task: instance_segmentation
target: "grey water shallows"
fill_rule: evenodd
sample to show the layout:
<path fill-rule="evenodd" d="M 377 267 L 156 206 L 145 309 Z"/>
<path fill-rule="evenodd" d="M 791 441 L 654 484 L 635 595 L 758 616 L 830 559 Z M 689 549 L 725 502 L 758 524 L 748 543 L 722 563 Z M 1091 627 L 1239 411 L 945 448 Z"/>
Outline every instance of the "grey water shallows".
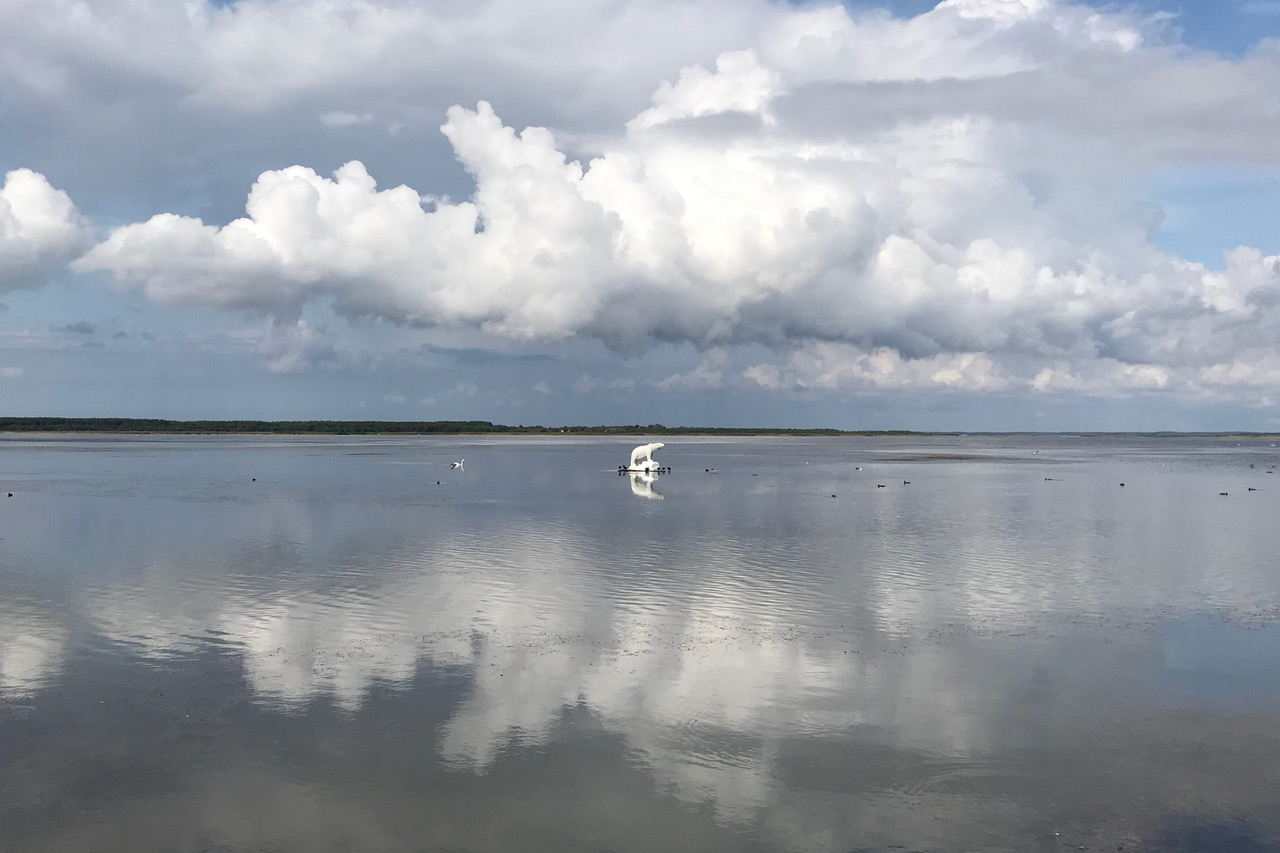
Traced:
<path fill-rule="evenodd" d="M 671 439 L 656 456 L 675 471 L 648 482 L 615 473 L 632 447 L 619 439 L 0 437 L 0 849 L 19 851 L 477 851 L 1280 850 L 1280 472 L 1280 451 L 1263 439 L 1058 437 Z"/>

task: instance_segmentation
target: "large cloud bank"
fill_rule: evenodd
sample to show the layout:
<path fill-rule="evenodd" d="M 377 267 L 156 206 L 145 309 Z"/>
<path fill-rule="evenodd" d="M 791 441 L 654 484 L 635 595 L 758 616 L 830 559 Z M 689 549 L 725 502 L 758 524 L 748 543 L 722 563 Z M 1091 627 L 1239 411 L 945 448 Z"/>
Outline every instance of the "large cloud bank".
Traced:
<path fill-rule="evenodd" d="M 739 345 L 764 345 L 779 357 L 720 375 L 770 388 L 923 386 L 993 391 L 1015 388 L 1103 393 L 1148 389 L 1269 393 L 1280 381 L 1280 260 L 1247 248 L 1232 251 L 1220 272 L 1169 254 L 1152 244 L 1160 213 L 1144 204 L 1140 175 L 1182 164 L 1227 161 L 1280 168 L 1280 53 L 1268 44 L 1233 62 L 1169 44 L 1159 22 L 1051 0 L 949 0 L 917 18 L 851 14 L 840 6 L 745 7 L 728 29 L 742 42 L 708 67 L 689 66 L 658 87 L 649 106 L 613 133 L 558 136 L 544 127 L 508 128 L 488 103 L 450 109 L 442 131 L 476 185 L 472 197 L 460 202 L 403 186 L 380 190 L 364 166 L 353 160 L 327 178 L 302 165 L 263 173 L 250 191 L 245 217 L 221 226 L 170 213 L 117 229 L 76 264 L 81 271 L 106 271 L 158 301 L 265 313 L 287 329 L 309 302 L 322 301 L 350 318 L 378 318 L 409 325 L 464 327 L 531 342 L 594 337 L 625 353 L 673 341 L 720 353 Z M 367 122 L 368 113 L 329 112 L 326 127 Z"/>

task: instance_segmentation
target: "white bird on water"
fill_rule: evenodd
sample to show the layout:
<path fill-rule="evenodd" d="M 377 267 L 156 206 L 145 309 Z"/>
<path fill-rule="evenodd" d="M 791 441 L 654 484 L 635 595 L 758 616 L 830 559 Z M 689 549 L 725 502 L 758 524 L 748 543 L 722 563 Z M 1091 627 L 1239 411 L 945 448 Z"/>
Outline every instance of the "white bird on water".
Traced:
<path fill-rule="evenodd" d="M 450 462 L 450 469 L 461 469 L 464 465 L 465 459 L 455 462 Z"/>

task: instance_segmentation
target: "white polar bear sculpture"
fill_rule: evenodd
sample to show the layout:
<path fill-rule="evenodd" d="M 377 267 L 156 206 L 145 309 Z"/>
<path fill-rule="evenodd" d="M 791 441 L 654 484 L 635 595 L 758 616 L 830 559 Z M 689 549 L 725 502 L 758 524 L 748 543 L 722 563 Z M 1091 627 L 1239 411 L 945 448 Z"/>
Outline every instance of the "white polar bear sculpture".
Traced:
<path fill-rule="evenodd" d="M 637 447 L 632 451 L 628 471 L 652 473 L 664 470 L 658 462 L 652 459 L 652 452 L 664 447 L 664 443 L 652 443 Z"/>

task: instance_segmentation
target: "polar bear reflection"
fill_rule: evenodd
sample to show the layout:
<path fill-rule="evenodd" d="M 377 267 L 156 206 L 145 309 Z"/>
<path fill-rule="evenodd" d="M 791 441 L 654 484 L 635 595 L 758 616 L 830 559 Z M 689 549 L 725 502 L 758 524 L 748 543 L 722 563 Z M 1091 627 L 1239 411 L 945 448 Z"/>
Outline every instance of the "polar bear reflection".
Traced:
<path fill-rule="evenodd" d="M 633 494 L 652 500 L 662 500 L 664 496 L 653 488 L 658 476 L 640 472 L 631 472 L 630 477 L 630 483 Z"/>

